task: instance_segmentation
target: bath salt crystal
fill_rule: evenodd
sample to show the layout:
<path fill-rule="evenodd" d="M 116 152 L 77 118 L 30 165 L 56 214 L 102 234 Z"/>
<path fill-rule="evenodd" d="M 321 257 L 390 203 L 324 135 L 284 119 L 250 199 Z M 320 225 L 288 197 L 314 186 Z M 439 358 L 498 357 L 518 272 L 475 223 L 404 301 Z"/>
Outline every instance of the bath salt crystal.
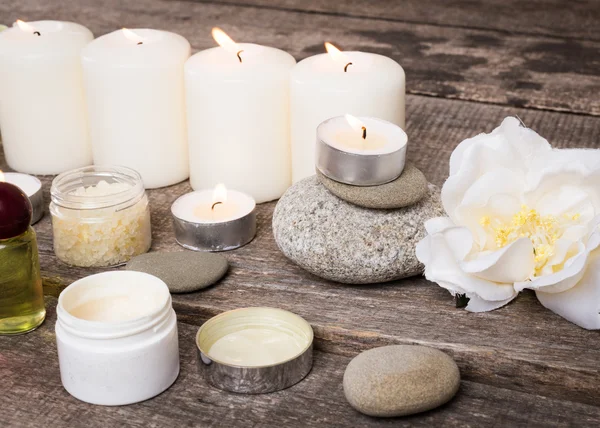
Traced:
<path fill-rule="evenodd" d="M 113 183 L 109 183 L 104 180 L 100 180 L 95 186 L 79 187 L 70 193 L 75 196 L 104 196 L 116 194 L 131 189 L 132 186 L 126 183 L 121 183 L 117 182 Z"/>

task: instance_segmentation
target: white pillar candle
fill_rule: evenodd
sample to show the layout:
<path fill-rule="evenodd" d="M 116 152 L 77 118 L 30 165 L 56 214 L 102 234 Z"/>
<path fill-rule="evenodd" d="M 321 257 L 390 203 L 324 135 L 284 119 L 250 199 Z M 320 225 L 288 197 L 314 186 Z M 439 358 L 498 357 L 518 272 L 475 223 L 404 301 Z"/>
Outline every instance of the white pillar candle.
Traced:
<path fill-rule="evenodd" d="M 328 53 L 313 56 L 300 61 L 293 69 L 291 75 L 291 130 L 293 183 L 315 174 L 315 147 L 316 129 L 319 124 L 327 119 L 347 113 L 355 115 L 376 117 L 386 120 L 404 128 L 405 124 L 405 75 L 401 66 L 393 60 L 381 55 L 359 52 L 341 52 L 328 43 Z"/>
<path fill-rule="evenodd" d="M 289 74 L 296 61 L 286 52 L 274 48 L 245 43 L 237 44 L 215 28 L 214 35 L 223 46 L 206 50 L 196 54 L 189 59 L 185 66 L 188 134 L 190 151 L 190 182 L 194 189 L 211 188 L 220 182 L 249 194 L 259 203 L 279 198 L 291 184 L 291 168 L 289 124 Z"/>
<path fill-rule="evenodd" d="M 87 28 L 74 23 L 55 21 L 39 21 L 27 23 L 18 21 L 13 27 L 0 33 L 0 126 L 6 160 L 10 167 L 16 170 L 33 174 L 55 174 L 91 164 L 92 158 L 85 108 L 81 66 L 79 58 L 81 49 L 94 38 Z"/>
<path fill-rule="evenodd" d="M 139 172 L 146 188 L 156 188 L 174 184 L 186 179 L 189 174 L 189 166 L 185 122 L 185 111 L 183 67 L 191 52 L 190 45 L 186 39 L 176 34 L 163 31 L 146 29 L 134 30 L 123 29 L 100 37 L 88 45 L 82 52 L 85 88 L 90 125 L 94 163 L 123 165 Z"/>

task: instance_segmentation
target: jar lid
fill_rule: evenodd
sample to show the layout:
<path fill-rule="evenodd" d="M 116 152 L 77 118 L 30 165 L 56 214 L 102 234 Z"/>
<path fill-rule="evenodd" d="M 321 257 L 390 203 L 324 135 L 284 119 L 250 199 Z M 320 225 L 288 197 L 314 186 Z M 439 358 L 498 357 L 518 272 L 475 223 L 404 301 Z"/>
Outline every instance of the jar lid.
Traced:
<path fill-rule="evenodd" d="M 281 309 L 265 307 L 250 307 L 225 312 L 210 319 L 199 328 L 196 338 L 196 343 L 198 350 L 198 365 L 208 383 L 219 389 L 240 393 L 267 393 L 287 388 L 301 381 L 312 369 L 312 361 L 313 331 L 309 323 L 299 316 Z"/>

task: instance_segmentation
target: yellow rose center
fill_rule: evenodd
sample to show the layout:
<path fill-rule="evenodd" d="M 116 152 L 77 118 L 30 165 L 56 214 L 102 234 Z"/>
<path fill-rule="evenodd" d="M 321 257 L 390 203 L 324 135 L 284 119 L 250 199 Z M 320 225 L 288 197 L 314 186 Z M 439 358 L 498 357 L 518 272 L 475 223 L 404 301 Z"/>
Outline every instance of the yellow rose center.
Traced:
<path fill-rule="evenodd" d="M 501 248 L 523 237 L 528 237 L 532 241 L 535 263 L 535 276 L 540 275 L 542 270 L 554 254 L 556 241 L 560 238 L 567 227 L 578 223 L 580 213 L 566 214 L 559 216 L 547 215 L 543 216 L 536 210 L 523 205 L 520 211 L 514 214 L 510 222 L 505 222 L 499 219 L 488 216 L 484 216 L 480 219 L 480 223 L 484 230 L 492 235 L 497 248 Z"/>

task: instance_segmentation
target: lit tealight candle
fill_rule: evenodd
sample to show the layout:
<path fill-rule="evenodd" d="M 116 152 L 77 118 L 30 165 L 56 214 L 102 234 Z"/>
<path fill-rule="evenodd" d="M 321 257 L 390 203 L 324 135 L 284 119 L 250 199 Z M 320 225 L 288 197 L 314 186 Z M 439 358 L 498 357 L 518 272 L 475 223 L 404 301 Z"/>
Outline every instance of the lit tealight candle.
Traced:
<path fill-rule="evenodd" d="M 316 165 L 319 171 L 328 177 L 339 182 L 360 186 L 370 186 L 383 184 L 392 181 L 401 175 L 404 168 L 407 145 L 407 135 L 398 125 L 375 118 L 357 118 L 347 114 L 344 116 L 334 117 L 320 124 L 317 130 L 317 156 Z"/>
<path fill-rule="evenodd" d="M 32 206 L 32 213 L 31 224 L 35 224 L 43 216 L 44 208 L 42 190 L 42 184 L 39 179 L 33 176 L 21 173 L 8 172 L 4 173 L 0 170 L 0 182 L 8 182 L 20 188 L 28 197 Z"/>
<path fill-rule="evenodd" d="M 291 71 L 290 96 L 292 161 L 293 183 L 314 174 L 315 154 L 314 131 L 319 124 L 329 118 L 338 116 L 348 112 L 355 115 L 377 117 L 393 123 L 403 128 L 405 124 L 405 73 L 400 65 L 388 57 L 371 53 L 341 51 L 330 43 L 325 43 L 327 53 L 316 55 L 300 61 Z"/>
<path fill-rule="evenodd" d="M 256 230 L 255 200 L 245 193 L 232 190 L 227 190 L 223 184 L 218 184 L 214 190 L 204 190 L 192 192 L 182 196 L 175 201 L 171 208 L 174 224 L 176 239 L 179 244 L 186 248 L 198 251 L 224 251 L 234 249 L 246 244 L 254 238 Z"/>

